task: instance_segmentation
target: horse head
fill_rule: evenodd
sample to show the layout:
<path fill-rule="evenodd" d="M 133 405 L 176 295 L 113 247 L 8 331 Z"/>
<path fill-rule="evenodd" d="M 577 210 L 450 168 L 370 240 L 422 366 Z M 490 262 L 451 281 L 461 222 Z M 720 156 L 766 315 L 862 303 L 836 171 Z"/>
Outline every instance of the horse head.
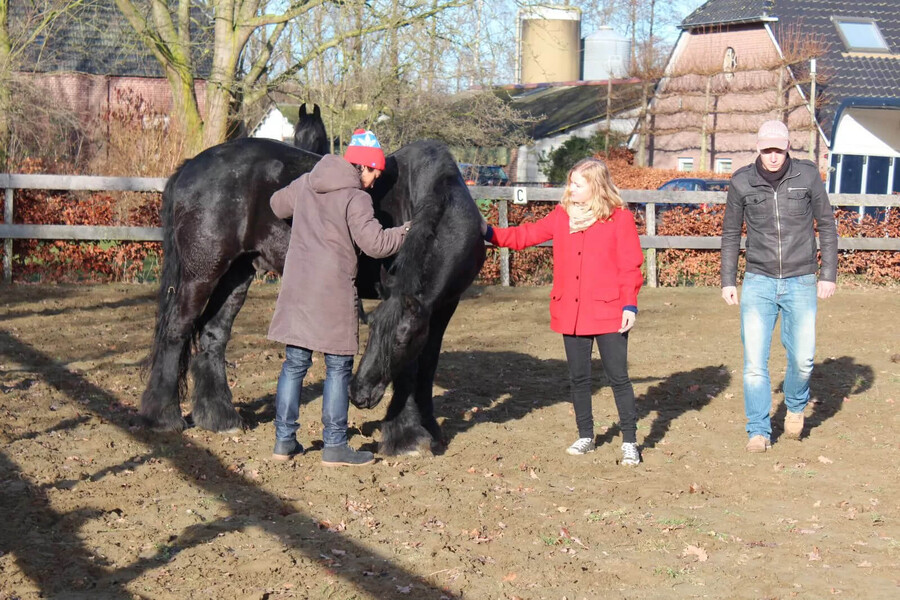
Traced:
<path fill-rule="evenodd" d="M 320 155 L 324 155 L 328 153 L 330 149 L 326 129 L 322 119 L 320 109 L 318 105 L 314 105 L 313 113 L 309 115 L 306 111 L 306 106 L 304 103 L 300 108 L 297 122 L 294 129 L 294 146 Z"/>
<path fill-rule="evenodd" d="M 372 314 L 368 343 L 350 385 L 350 400 L 358 408 L 374 408 L 382 399 L 388 383 L 410 365 L 421 352 L 428 338 L 431 310 L 413 295 L 393 295 L 381 303 Z"/>

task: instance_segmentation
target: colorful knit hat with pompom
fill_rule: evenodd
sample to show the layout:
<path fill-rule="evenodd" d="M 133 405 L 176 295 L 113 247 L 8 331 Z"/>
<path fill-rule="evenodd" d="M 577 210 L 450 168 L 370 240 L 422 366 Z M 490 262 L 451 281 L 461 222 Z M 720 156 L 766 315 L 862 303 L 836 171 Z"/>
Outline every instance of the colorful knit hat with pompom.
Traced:
<path fill-rule="evenodd" d="M 345 152 L 344 157 L 350 163 L 369 167 L 380 170 L 384 170 L 385 166 L 385 156 L 382 150 L 379 142 L 374 133 L 368 130 L 358 129 L 353 134 L 350 143 Z"/>

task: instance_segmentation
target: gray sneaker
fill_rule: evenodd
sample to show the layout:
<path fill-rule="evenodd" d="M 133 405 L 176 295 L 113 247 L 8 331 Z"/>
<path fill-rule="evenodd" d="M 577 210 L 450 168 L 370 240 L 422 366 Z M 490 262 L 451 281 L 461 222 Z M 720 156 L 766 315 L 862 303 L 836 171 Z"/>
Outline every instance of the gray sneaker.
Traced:
<path fill-rule="evenodd" d="M 567 454 L 574 455 L 581 455 L 595 451 L 595 444 L 593 438 L 589 438 L 579 438 L 566 450 Z"/>
<path fill-rule="evenodd" d="M 326 447 L 322 450 L 322 464 L 326 466 L 358 466 L 371 464 L 375 461 L 373 453 L 366 451 L 358 451 L 351 448 L 347 445 Z"/>
<path fill-rule="evenodd" d="M 293 456 L 304 453 L 304 447 L 295 439 L 290 440 L 276 440 L 272 456 L 273 460 L 286 461 L 292 458 Z"/>
<path fill-rule="evenodd" d="M 638 447 L 636 443 L 630 443 L 624 442 L 621 447 L 623 455 L 623 457 L 620 464 L 627 466 L 635 466 L 641 463 L 641 456 Z"/>

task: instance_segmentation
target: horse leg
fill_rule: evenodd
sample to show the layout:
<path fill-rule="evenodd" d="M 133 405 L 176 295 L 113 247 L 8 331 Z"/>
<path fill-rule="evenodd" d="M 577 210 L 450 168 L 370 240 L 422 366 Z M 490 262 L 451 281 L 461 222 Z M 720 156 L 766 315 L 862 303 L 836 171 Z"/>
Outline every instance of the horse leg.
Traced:
<path fill-rule="evenodd" d="M 382 438 L 378 451 L 383 455 L 416 454 L 423 448 L 431 449 L 433 445 L 443 443 L 441 430 L 434 416 L 433 397 L 433 384 L 444 333 L 458 303 L 458 299 L 433 311 L 429 328 L 428 338 L 417 360 L 393 380 L 393 395 L 381 427 Z"/>
<path fill-rule="evenodd" d="M 141 407 L 139 413 L 147 425 L 155 429 L 165 431 L 182 431 L 186 426 L 181 413 L 180 402 L 186 389 L 186 374 L 190 360 L 191 342 L 195 321 L 206 303 L 211 285 L 210 281 L 184 281 L 177 289 L 163 290 L 163 299 L 160 303 L 157 327 L 147 386 L 141 398 Z M 175 295 L 171 300 L 165 299 L 167 294 Z"/>
<path fill-rule="evenodd" d="M 232 395 L 227 379 L 225 359 L 225 352 L 235 318 L 243 305 L 256 270 L 250 256 L 243 256 L 234 262 L 215 288 L 200 321 L 197 349 L 191 364 L 194 386 L 192 398 L 192 417 L 196 426 L 203 429 L 220 432 L 239 430 L 242 426 L 242 420 L 232 404 Z"/>
<path fill-rule="evenodd" d="M 444 441 L 440 427 L 434 416 L 433 385 L 439 359 L 444 334 L 451 318 L 457 307 L 459 300 L 458 298 L 451 302 L 443 304 L 439 308 L 435 308 L 432 313 L 428 339 L 419 357 L 415 393 L 415 401 L 421 420 L 421 424 L 431 435 L 435 443 L 443 445 Z"/>
<path fill-rule="evenodd" d="M 381 426 L 381 440 L 379 444 L 379 453 L 390 456 L 397 455 L 418 455 L 423 448 L 428 448 L 431 441 L 431 436 L 427 430 L 422 427 L 419 412 L 414 398 L 417 364 L 415 362 L 393 379 L 393 394 Z"/>

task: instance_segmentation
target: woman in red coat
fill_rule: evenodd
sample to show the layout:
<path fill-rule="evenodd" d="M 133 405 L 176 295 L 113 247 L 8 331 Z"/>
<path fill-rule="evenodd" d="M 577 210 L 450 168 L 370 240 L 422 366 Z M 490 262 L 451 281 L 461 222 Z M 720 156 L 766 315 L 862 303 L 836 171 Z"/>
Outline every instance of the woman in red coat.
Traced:
<path fill-rule="evenodd" d="M 637 296 L 643 282 L 641 267 L 643 256 L 635 222 L 612 182 L 606 164 L 601 160 L 590 158 L 579 161 L 569 172 L 565 191 L 560 204 L 549 214 L 539 221 L 508 228 L 493 228 L 485 224 L 485 239 L 493 244 L 518 250 L 553 239 L 553 284 L 550 303 L 551 329 L 563 335 L 571 385 L 571 391 L 579 437 L 566 451 L 574 456 L 595 450 L 591 396 L 591 353 L 595 339 L 606 375 L 612 386 L 623 437 L 623 465 L 638 465 L 641 459 L 636 440 L 636 408 L 633 388 L 627 371 L 627 349 L 628 333 L 635 323 L 637 311 Z"/>

